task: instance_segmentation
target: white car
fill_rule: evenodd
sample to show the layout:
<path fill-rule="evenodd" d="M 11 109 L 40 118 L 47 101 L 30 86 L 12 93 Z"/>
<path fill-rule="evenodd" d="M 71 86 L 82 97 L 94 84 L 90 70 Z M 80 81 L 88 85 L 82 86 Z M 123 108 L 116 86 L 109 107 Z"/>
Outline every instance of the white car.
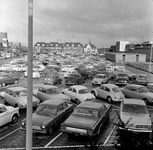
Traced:
<path fill-rule="evenodd" d="M 19 107 L 21 109 L 23 109 L 27 107 L 27 88 L 21 87 L 9 87 L 11 88 L 7 88 L 3 96 L 4 96 L 4 100 L 6 103 L 12 105 L 10 106 Z M 39 105 L 40 101 L 39 99 L 33 96 L 32 101 L 33 107 L 37 107 Z"/>
<path fill-rule="evenodd" d="M 95 76 L 91 82 L 93 86 L 95 85 L 99 85 L 104 84 L 108 82 L 108 78 L 107 78 L 106 74 L 99 74 L 95 75 Z"/>
<path fill-rule="evenodd" d="M 83 101 L 95 99 L 95 96 L 89 92 L 87 87 L 79 85 L 72 85 L 74 86 L 70 86 L 69 88 L 61 90 L 63 91 L 61 92 L 69 96 L 70 96 L 71 100 L 77 104 L 81 103 Z"/>
<path fill-rule="evenodd" d="M 148 111 L 146 103 L 143 100 L 139 99 L 126 99 L 122 102 L 121 103 L 120 110 L 120 114 L 121 126 L 118 128 L 122 129 L 126 129 L 130 131 L 141 133 L 150 133 L 151 135 L 152 129 L 152 125 L 151 118 Z"/>
<path fill-rule="evenodd" d="M 19 72 L 23 72 L 27 71 L 28 68 L 27 65 L 23 64 L 19 64 L 15 66 L 14 65 L 13 70 Z"/>
<path fill-rule="evenodd" d="M 12 64 L 4 64 L 0 66 L 0 71 L 12 71 L 13 69 Z"/>
<path fill-rule="evenodd" d="M 46 67 L 43 65 L 38 64 L 40 65 L 35 65 L 33 66 L 33 70 L 36 71 L 42 72 Z"/>
<path fill-rule="evenodd" d="M 33 78 L 40 78 L 41 77 L 41 73 L 38 71 L 33 71 Z M 28 71 L 24 72 L 24 77 L 27 77 L 28 75 Z"/>
<path fill-rule="evenodd" d="M 11 106 L 7 106 L 3 104 L 0 104 L 0 126 L 2 126 L 6 124 L 12 122 L 10 123 L 14 124 L 18 122 L 19 112 L 19 108 L 15 108 Z"/>
<path fill-rule="evenodd" d="M 91 90 L 91 93 L 96 97 L 102 98 L 105 99 L 110 103 L 115 102 L 119 102 L 124 100 L 125 98 L 124 94 L 122 92 L 119 87 L 113 84 L 104 84 L 96 88 Z"/>

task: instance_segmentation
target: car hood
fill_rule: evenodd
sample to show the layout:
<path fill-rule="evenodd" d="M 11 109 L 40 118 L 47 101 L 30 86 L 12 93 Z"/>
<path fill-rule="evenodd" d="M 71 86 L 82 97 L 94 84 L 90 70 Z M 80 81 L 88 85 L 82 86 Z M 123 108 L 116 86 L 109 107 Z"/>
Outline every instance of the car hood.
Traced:
<path fill-rule="evenodd" d="M 19 99 L 19 101 L 23 104 L 27 104 L 27 96 L 21 96 Z M 39 100 L 37 98 L 33 97 L 33 102 L 39 102 Z"/>
<path fill-rule="evenodd" d="M 63 125 L 68 126 L 78 127 L 83 128 L 92 128 L 95 123 L 96 123 L 98 119 L 94 119 L 82 117 L 75 116 L 71 115 L 63 124 Z"/>
<path fill-rule="evenodd" d="M 123 113 L 121 116 L 121 120 L 125 123 L 130 122 L 127 124 L 133 124 L 138 125 L 136 124 L 141 125 L 147 125 L 145 124 L 150 125 L 151 125 L 151 120 L 149 116 L 149 114 L 142 114 L 136 115 L 132 114 L 132 115 L 128 113 Z"/>
<path fill-rule="evenodd" d="M 84 100 L 82 101 L 89 99 L 95 99 L 95 96 L 94 95 L 90 93 L 85 93 L 87 94 L 81 94 L 79 95 L 79 99 Z"/>
<path fill-rule="evenodd" d="M 53 117 L 44 116 L 42 115 L 37 115 L 35 112 L 32 117 L 32 124 L 35 125 L 40 126 L 54 119 L 53 118 Z"/>
<path fill-rule="evenodd" d="M 53 99 L 62 99 L 60 100 L 70 99 L 70 97 L 66 95 L 61 93 L 62 94 L 50 94 L 52 100 Z"/>

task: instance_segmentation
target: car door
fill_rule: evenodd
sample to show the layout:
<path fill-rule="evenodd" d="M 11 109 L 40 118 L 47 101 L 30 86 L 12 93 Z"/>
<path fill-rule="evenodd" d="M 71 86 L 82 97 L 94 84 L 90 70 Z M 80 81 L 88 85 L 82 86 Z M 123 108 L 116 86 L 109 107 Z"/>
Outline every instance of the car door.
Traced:
<path fill-rule="evenodd" d="M 73 88 L 71 87 L 69 87 L 65 92 L 66 95 L 70 96 L 71 100 L 73 96 Z"/>
<path fill-rule="evenodd" d="M 141 93 L 138 92 L 138 88 L 133 86 L 132 85 L 130 91 L 129 96 L 130 98 L 134 98 L 139 99 Z"/>
<path fill-rule="evenodd" d="M 6 94 L 4 96 L 5 101 L 11 105 L 13 105 L 14 106 L 16 102 L 16 98 L 12 95 L 14 95 L 14 92 L 10 90 L 6 90 Z"/>
<path fill-rule="evenodd" d="M 48 99 L 49 99 L 49 97 L 46 93 L 47 90 L 45 88 L 41 87 L 39 87 L 37 94 L 37 98 L 41 101 L 43 102 L 44 101 Z"/>
<path fill-rule="evenodd" d="M 106 86 L 103 94 L 104 99 L 108 99 L 106 98 L 111 95 L 110 91 L 111 90 L 107 87 Z"/>
<path fill-rule="evenodd" d="M 10 116 L 8 111 L 5 106 L 0 106 L 0 126 L 1 126 L 9 122 L 10 120 Z"/>
<path fill-rule="evenodd" d="M 105 88 L 102 84 L 98 89 L 97 87 L 97 93 L 99 97 L 104 98 Z"/>
<path fill-rule="evenodd" d="M 131 96 L 130 97 L 131 91 L 131 86 L 127 86 L 125 87 L 122 89 L 121 89 L 123 93 L 125 96 L 125 97 L 130 98 Z"/>

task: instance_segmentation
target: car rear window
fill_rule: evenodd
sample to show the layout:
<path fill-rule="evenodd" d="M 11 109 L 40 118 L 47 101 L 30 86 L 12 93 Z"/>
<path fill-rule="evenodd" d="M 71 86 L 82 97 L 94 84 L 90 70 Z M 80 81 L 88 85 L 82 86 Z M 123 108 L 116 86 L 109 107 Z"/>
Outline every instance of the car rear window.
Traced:
<path fill-rule="evenodd" d="M 123 107 L 122 111 L 124 112 L 136 114 L 147 114 L 148 113 L 147 108 L 147 107 L 143 105 L 133 104 L 124 104 Z"/>
<path fill-rule="evenodd" d="M 88 89 L 82 89 L 77 92 L 80 94 L 84 94 L 89 93 Z"/>
<path fill-rule="evenodd" d="M 115 87 L 111 89 L 116 93 L 119 92 L 121 92 L 120 88 L 119 87 Z"/>
<path fill-rule="evenodd" d="M 98 110 L 91 109 L 85 108 L 76 108 L 74 112 L 73 111 L 73 115 L 78 116 L 86 117 L 93 118 L 97 118 L 98 116 Z"/>

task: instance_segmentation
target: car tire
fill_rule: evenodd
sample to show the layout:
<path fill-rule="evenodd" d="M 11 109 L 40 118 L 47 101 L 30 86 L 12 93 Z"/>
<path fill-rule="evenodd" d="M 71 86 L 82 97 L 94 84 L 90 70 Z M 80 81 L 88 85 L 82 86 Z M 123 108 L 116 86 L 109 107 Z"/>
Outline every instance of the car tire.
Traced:
<path fill-rule="evenodd" d="M 5 82 L 1 84 L 2 87 L 6 86 Z"/>
<path fill-rule="evenodd" d="M 15 80 L 14 84 L 17 84 L 18 82 L 18 80 Z"/>
<path fill-rule="evenodd" d="M 51 135 L 53 131 L 52 127 L 51 125 L 48 129 L 47 133 L 50 135 Z"/>
<path fill-rule="evenodd" d="M 76 99 L 75 101 L 78 106 L 80 103 L 81 103 L 79 99 Z"/>
<path fill-rule="evenodd" d="M 14 114 L 11 121 L 12 124 L 16 124 L 18 121 L 18 115 L 16 114 Z"/>
<path fill-rule="evenodd" d="M 113 102 L 112 98 L 109 96 L 108 95 L 107 100 L 110 104 L 111 103 Z"/>
<path fill-rule="evenodd" d="M 145 98 L 143 99 L 146 104 L 150 103 L 149 102 L 148 99 Z"/>
<path fill-rule="evenodd" d="M 17 102 L 14 106 L 16 109 L 18 106 Z"/>
<path fill-rule="evenodd" d="M 92 93 L 96 98 L 97 96 L 95 91 L 91 91 L 91 95 Z"/>

